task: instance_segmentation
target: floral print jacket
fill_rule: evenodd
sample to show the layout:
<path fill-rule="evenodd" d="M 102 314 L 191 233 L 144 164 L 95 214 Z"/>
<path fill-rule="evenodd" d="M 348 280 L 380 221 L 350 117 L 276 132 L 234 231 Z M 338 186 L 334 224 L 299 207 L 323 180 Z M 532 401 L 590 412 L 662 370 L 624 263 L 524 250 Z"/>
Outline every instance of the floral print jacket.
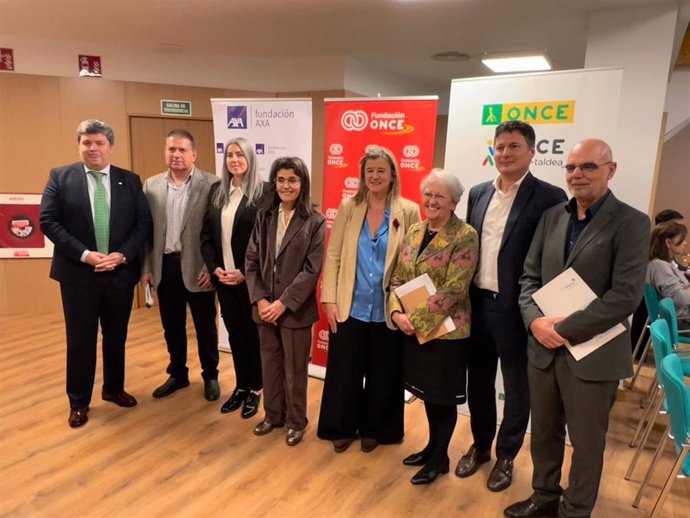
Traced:
<path fill-rule="evenodd" d="M 400 302 L 394 292 L 395 288 L 427 272 L 436 287 L 437 291 L 428 301 L 417 306 L 408 316 L 419 335 L 426 336 L 440 326 L 444 319 L 449 316 L 453 319 L 456 329 L 440 338 L 445 340 L 467 338 L 470 334 L 471 312 L 469 289 L 477 265 L 479 244 L 476 230 L 453 214 L 450 219 L 420 254 L 419 250 L 427 228 L 427 221 L 417 223 L 411 226 L 403 241 L 398 262 L 390 286 L 389 310 L 391 314 L 395 311 L 404 312 Z"/>

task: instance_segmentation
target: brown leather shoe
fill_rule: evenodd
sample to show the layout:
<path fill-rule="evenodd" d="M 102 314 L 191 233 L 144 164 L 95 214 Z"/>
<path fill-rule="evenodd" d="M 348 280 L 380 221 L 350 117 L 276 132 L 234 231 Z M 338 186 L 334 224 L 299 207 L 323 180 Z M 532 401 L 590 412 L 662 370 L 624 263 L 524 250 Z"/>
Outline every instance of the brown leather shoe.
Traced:
<path fill-rule="evenodd" d="M 121 407 L 133 407 L 137 405 L 137 400 L 124 390 L 118 394 L 110 394 L 104 391 L 102 393 L 102 399 L 105 401 L 111 402 Z"/>
<path fill-rule="evenodd" d="M 502 491 L 510 486 L 512 481 L 513 466 L 513 462 L 511 459 L 503 458 L 497 460 L 489 475 L 487 482 L 488 489 L 493 492 L 498 492 Z"/>
<path fill-rule="evenodd" d="M 337 453 L 342 453 L 347 450 L 354 441 L 354 438 L 345 438 L 343 439 L 337 439 L 333 440 L 334 451 Z"/>
<path fill-rule="evenodd" d="M 301 430 L 289 429 L 288 428 L 286 436 L 286 444 L 289 446 L 295 446 L 300 443 L 304 435 L 304 429 Z"/>
<path fill-rule="evenodd" d="M 79 407 L 71 408 L 68 421 L 70 427 L 77 428 L 82 426 L 88 422 L 88 416 L 89 406 L 84 407 Z"/>
<path fill-rule="evenodd" d="M 534 500 L 534 495 L 526 500 L 515 503 L 508 507 L 504 511 L 504 516 L 507 518 L 558 518 L 559 498 L 538 504 Z"/>
<path fill-rule="evenodd" d="M 456 476 L 463 478 L 473 475 L 478 469 L 480 465 L 486 463 L 491 459 L 491 455 L 489 451 L 481 452 L 473 444 L 464 456 L 462 456 L 457 465 L 455 472 Z"/>
<path fill-rule="evenodd" d="M 285 425 L 274 425 L 265 419 L 253 428 L 253 433 L 258 436 L 262 436 L 268 434 L 276 428 L 280 428 Z"/>
<path fill-rule="evenodd" d="M 368 453 L 372 451 L 377 448 L 378 444 L 377 440 L 372 438 L 362 438 L 361 441 L 361 451 Z"/>

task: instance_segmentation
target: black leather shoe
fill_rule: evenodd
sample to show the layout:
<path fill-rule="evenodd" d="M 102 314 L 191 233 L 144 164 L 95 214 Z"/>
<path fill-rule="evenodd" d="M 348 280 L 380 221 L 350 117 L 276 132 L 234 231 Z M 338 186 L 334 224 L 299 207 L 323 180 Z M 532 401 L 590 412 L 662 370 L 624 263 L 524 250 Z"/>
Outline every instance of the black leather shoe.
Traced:
<path fill-rule="evenodd" d="M 70 427 L 77 428 L 82 426 L 88 422 L 88 416 L 89 406 L 84 407 L 79 407 L 71 408 L 68 421 Z"/>
<path fill-rule="evenodd" d="M 414 485 L 424 485 L 433 483 L 437 477 L 443 474 L 447 474 L 449 471 L 449 461 L 447 458 L 441 467 L 432 467 L 432 468 L 425 466 L 412 477 L 410 482 Z"/>
<path fill-rule="evenodd" d="M 184 388 L 189 386 L 189 379 L 183 379 L 175 378 L 170 376 L 166 382 L 154 390 L 153 394 L 152 394 L 154 398 L 161 398 L 169 396 L 179 389 Z"/>
<path fill-rule="evenodd" d="M 471 476 L 478 470 L 479 466 L 487 462 L 491 459 L 490 451 L 484 451 L 480 452 L 473 444 L 464 456 L 462 456 L 457 465 L 455 472 L 456 476 L 463 478 Z"/>
<path fill-rule="evenodd" d="M 512 481 L 513 465 L 513 461 L 510 459 L 504 458 L 502 459 L 498 459 L 491 471 L 487 481 L 487 486 L 490 491 L 497 492 L 502 491 L 510 486 Z"/>
<path fill-rule="evenodd" d="M 133 407 L 137 405 L 137 400 L 130 394 L 123 390 L 123 391 L 117 394 L 111 394 L 104 391 L 102 393 L 102 399 L 105 401 L 114 403 L 121 407 Z"/>
<path fill-rule="evenodd" d="M 220 387 L 217 379 L 209 379 L 204 381 L 204 396 L 207 401 L 215 401 L 219 399 L 220 395 Z"/>
<path fill-rule="evenodd" d="M 233 412 L 239 409 L 245 401 L 249 395 L 249 391 L 245 390 L 235 389 L 229 399 L 222 405 L 221 409 L 221 413 L 228 413 Z"/>
<path fill-rule="evenodd" d="M 426 450 L 422 450 L 422 451 L 414 453 L 403 459 L 402 464 L 409 466 L 424 466 L 429 459 L 430 455 Z"/>
<path fill-rule="evenodd" d="M 304 429 L 301 430 L 289 429 L 288 428 L 286 436 L 286 444 L 289 446 L 295 446 L 300 443 L 305 433 Z"/>
<path fill-rule="evenodd" d="M 267 434 L 274 430 L 274 429 L 283 427 L 285 425 L 274 425 L 269 422 L 266 418 L 262 422 L 255 426 L 253 433 L 258 436 L 262 436 Z"/>
<path fill-rule="evenodd" d="M 558 518 L 559 499 L 555 499 L 539 504 L 534 503 L 532 495 L 529 499 L 513 504 L 504 510 L 504 516 L 507 518 Z"/>
<path fill-rule="evenodd" d="M 261 396 L 260 394 L 250 391 L 244 402 L 241 413 L 241 417 L 244 419 L 248 419 L 252 417 L 257 414 L 259 407 Z"/>

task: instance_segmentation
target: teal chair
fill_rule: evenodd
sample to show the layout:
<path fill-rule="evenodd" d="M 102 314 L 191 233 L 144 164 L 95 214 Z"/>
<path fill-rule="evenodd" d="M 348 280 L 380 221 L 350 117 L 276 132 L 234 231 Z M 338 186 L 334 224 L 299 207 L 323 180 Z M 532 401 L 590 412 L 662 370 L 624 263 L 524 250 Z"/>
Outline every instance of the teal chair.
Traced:
<path fill-rule="evenodd" d="M 645 337 L 649 325 L 655 321 L 659 315 L 659 305 L 660 297 L 655 287 L 649 284 L 645 284 L 644 289 L 644 300 L 648 315 L 643 331 L 640 336 L 632 354 L 633 363 Z M 636 381 L 645 362 L 651 343 L 651 336 L 646 342 L 641 354 L 640 359 L 635 368 L 634 374 L 629 385 L 630 390 L 634 387 Z"/>
<path fill-rule="evenodd" d="M 690 344 L 690 336 L 684 336 L 679 333 L 677 312 L 676 311 L 675 306 L 671 298 L 664 298 L 659 301 L 658 311 L 659 309 L 659 317 L 664 319 L 668 324 L 671 335 L 671 339 L 674 349 L 678 349 L 681 344 Z"/>
<path fill-rule="evenodd" d="M 686 386 L 684 382 L 682 361 L 678 355 L 670 354 L 661 361 L 659 371 L 659 377 L 665 389 L 668 413 L 670 417 L 670 433 L 664 434 L 664 437 L 656 451 L 654 461 L 640 491 L 640 493 L 651 477 L 654 468 L 663 451 L 667 438 L 671 438 L 675 443 L 676 458 L 672 469 L 667 478 L 651 513 L 650 518 L 655 518 L 659 515 L 673 482 L 677 478 L 690 478 L 690 457 L 688 453 L 690 449 L 690 387 Z"/>

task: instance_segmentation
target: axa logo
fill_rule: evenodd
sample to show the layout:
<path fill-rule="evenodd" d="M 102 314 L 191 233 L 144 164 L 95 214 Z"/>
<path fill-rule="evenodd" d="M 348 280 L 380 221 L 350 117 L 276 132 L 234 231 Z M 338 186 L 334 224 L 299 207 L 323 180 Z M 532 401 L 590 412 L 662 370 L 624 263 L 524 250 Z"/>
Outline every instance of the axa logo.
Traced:
<path fill-rule="evenodd" d="M 420 155 L 419 154 L 420 151 L 418 146 L 414 145 L 407 145 L 403 147 L 403 156 L 406 158 L 415 158 Z"/>
<path fill-rule="evenodd" d="M 571 123 L 574 121 L 575 107 L 575 100 L 555 100 L 553 101 L 541 101 L 514 103 L 492 104 L 483 105 L 482 114 L 482 125 L 497 125 L 505 121 L 518 120 L 533 124 L 556 124 Z"/>
<path fill-rule="evenodd" d="M 493 145 L 493 141 L 489 139 L 488 141 L 487 139 L 487 148 L 488 152 L 484 159 L 482 163 L 482 166 L 486 166 L 488 165 L 493 167 L 494 165 L 494 159 L 495 151 Z"/>
<path fill-rule="evenodd" d="M 332 155 L 341 155 L 343 151 L 343 147 L 340 143 L 334 143 L 329 146 L 329 153 Z"/>
<path fill-rule="evenodd" d="M 227 129 L 247 129 L 247 106 L 227 106 Z"/>
<path fill-rule="evenodd" d="M 346 131 L 362 131 L 367 127 L 369 120 L 368 115 L 363 110 L 346 110 L 341 117 L 341 126 Z"/>

